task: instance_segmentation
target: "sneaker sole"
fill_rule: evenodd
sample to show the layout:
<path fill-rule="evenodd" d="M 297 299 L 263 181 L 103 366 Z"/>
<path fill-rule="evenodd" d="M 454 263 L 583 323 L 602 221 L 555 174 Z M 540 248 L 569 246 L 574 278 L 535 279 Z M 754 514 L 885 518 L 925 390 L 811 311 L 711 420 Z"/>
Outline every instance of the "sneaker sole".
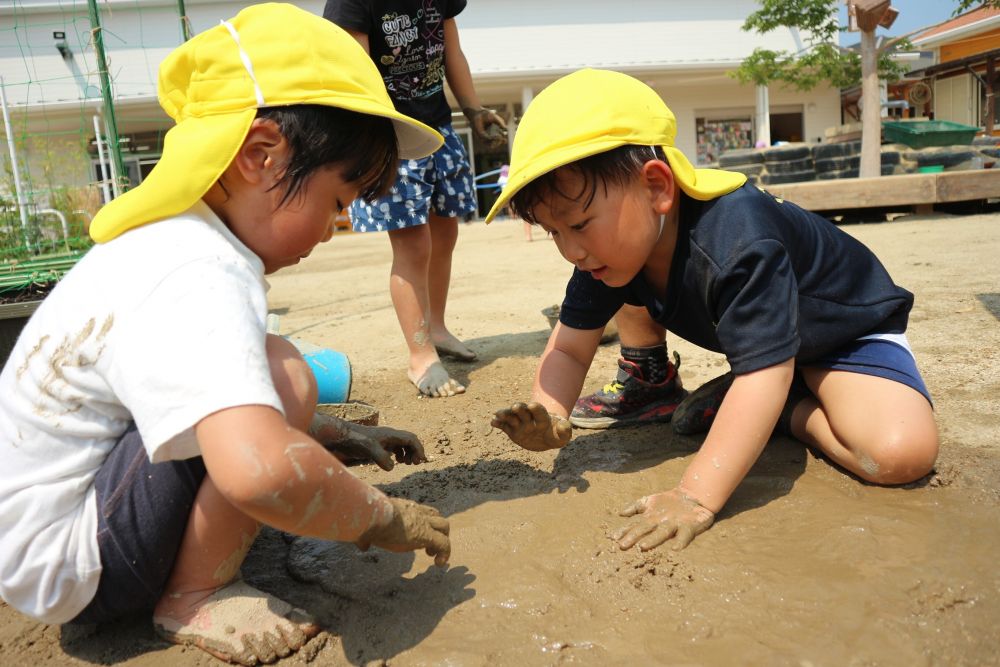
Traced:
<path fill-rule="evenodd" d="M 679 403 L 657 404 L 633 416 L 619 418 L 611 417 L 575 417 L 571 415 L 569 419 L 571 425 L 584 429 L 598 430 L 612 428 L 632 426 L 650 423 L 663 423 L 670 422 Z"/>

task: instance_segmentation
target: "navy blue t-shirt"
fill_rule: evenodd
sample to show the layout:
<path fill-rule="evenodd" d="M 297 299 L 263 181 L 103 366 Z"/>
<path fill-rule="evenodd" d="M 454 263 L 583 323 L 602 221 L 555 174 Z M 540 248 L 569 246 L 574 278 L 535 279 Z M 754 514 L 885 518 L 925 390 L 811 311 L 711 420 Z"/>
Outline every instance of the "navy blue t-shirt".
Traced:
<path fill-rule="evenodd" d="M 380 73 L 396 109 L 433 127 L 441 127 L 451 123 L 451 110 L 444 93 L 445 71 L 444 21 L 458 15 L 466 7 L 466 0 L 327 0 L 322 16 L 345 29 L 367 34 L 370 54 Z"/>
<path fill-rule="evenodd" d="M 747 184 L 731 193 L 704 203 L 681 194 L 678 236 L 664 301 L 660 301 L 640 272 L 628 285 L 615 289 L 576 269 L 568 284 L 560 315 L 562 324 L 579 329 L 601 329 L 624 303 L 645 306 L 654 319 L 678 336 L 701 347 L 725 354 L 734 373 L 743 374 L 771 366 L 793 357 L 804 364 L 870 333 L 900 333 L 905 331 L 914 295 L 895 284 L 871 250 L 824 218 Z"/>

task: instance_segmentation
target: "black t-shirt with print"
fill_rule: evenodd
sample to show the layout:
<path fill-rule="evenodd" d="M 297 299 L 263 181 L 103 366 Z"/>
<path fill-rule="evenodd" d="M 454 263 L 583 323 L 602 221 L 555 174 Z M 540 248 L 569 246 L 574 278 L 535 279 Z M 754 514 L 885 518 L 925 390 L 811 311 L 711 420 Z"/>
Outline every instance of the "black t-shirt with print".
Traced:
<path fill-rule="evenodd" d="M 443 90 L 445 78 L 444 55 L 444 21 L 457 15 L 466 7 L 466 0 L 327 0 L 323 16 L 343 28 L 368 35 L 370 55 L 380 71 L 387 89 L 398 111 L 434 127 L 440 127 L 451 123 L 451 111 Z"/>
<path fill-rule="evenodd" d="M 868 248 L 824 218 L 749 185 L 705 203 L 681 195 L 678 238 L 663 302 L 640 273 L 628 285 L 615 289 L 576 269 L 568 284 L 559 319 L 564 325 L 580 329 L 602 328 L 624 303 L 645 306 L 653 318 L 673 333 L 701 347 L 725 354 L 735 374 L 744 374 L 795 358 L 800 362 L 812 361 L 866 334 L 905 332 L 914 295 L 894 283 L 883 266 Z"/>

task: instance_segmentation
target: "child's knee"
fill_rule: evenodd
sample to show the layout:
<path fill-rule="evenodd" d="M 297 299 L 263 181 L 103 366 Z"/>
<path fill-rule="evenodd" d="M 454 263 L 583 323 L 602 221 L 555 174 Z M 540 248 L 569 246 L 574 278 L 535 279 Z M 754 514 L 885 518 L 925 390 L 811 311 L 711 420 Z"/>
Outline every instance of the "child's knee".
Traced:
<path fill-rule="evenodd" d="M 936 429 L 914 431 L 903 428 L 884 433 L 872 445 L 859 453 L 859 465 L 865 473 L 862 477 L 871 482 L 888 485 L 905 484 L 919 479 L 932 472 L 938 453 L 938 439 Z"/>
<path fill-rule="evenodd" d="M 293 344 L 280 336 L 268 335 L 266 341 L 267 355 L 273 382 L 283 404 L 288 422 L 296 428 L 306 430 L 310 424 L 318 398 L 318 389 L 315 377 L 302 355 Z"/>

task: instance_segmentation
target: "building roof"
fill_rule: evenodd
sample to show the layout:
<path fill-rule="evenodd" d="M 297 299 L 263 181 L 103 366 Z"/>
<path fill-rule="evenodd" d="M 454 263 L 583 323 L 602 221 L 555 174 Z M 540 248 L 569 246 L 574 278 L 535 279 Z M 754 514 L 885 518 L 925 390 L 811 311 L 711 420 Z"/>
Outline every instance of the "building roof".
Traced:
<path fill-rule="evenodd" d="M 757 47 L 794 52 L 802 51 L 807 40 L 795 30 L 783 29 L 762 36 L 740 30 L 747 15 L 759 8 L 755 0 L 634 0 L 616 3 L 591 0 L 473 0 L 457 18 L 463 50 L 477 79 L 510 80 L 535 76 L 552 76 L 586 67 L 610 68 L 625 71 L 713 71 L 719 74 L 734 68 Z M 0 67 L 9 104 L 13 107 L 64 106 L 96 103 L 100 98 L 100 79 L 84 0 L 15 0 L 15 11 L 0 18 Z M 101 3 L 105 42 L 116 99 L 155 101 L 157 66 L 180 41 L 176 5 L 162 0 L 108 1 Z M 187 9 L 194 31 L 202 30 L 237 12 L 243 3 L 226 0 L 188 0 Z M 63 30 L 72 55 L 67 59 L 58 53 L 52 33 Z M 321 14 L 324 0 L 302 0 L 298 5 Z"/>
<path fill-rule="evenodd" d="M 568 13 L 564 2 L 541 3 L 534 0 L 511 0 L 501 2 L 473 1 L 458 18 L 463 49 L 475 74 L 486 76 L 512 76 L 533 73 L 561 73 L 585 67 L 596 67 L 620 69 L 733 69 L 757 47 L 797 52 L 804 48 L 805 40 L 797 31 L 785 29 L 764 36 L 740 30 L 745 18 L 759 7 L 753 2 L 737 0 L 703 0 L 699 2 L 640 0 L 624 3 L 575 3 L 574 11 Z"/>
<path fill-rule="evenodd" d="M 981 7 L 938 24 L 914 35 L 909 39 L 915 46 L 923 48 L 934 47 L 957 39 L 964 38 L 994 29 L 1000 28 L 1000 8 Z"/>

